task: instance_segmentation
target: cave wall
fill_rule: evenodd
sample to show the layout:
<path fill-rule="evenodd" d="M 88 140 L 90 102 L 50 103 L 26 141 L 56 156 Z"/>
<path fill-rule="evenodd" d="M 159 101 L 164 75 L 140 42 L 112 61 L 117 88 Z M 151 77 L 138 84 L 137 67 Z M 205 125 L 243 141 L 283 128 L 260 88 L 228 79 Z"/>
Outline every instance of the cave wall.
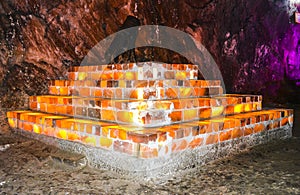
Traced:
<path fill-rule="evenodd" d="M 133 0 L 55 0 L 51 1 L 41 0 L 8 0 L 0 2 L 0 93 L 1 97 L 0 108 L 21 107 L 26 106 L 26 98 L 31 95 L 47 93 L 47 84 L 50 79 L 63 78 L 66 72 L 70 66 L 79 64 L 90 49 L 104 38 L 118 31 L 128 15 L 132 15 L 140 19 L 142 25 L 162 25 L 174 28 L 189 33 L 209 50 L 221 70 L 224 79 L 227 92 L 236 93 L 256 93 L 265 95 L 265 100 L 272 102 L 282 102 L 291 101 L 300 90 L 293 81 L 298 78 L 294 70 L 287 70 L 290 52 L 299 57 L 297 49 L 300 45 L 300 25 L 290 24 L 287 9 L 289 5 L 288 1 L 278 0 L 258 0 L 254 1 L 242 0 L 204 0 L 200 1 L 186 0 L 145 0 L 141 1 Z M 179 63 L 185 61 L 172 52 L 157 48 L 153 49 L 144 48 L 139 51 L 138 60 L 152 60 Z"/>

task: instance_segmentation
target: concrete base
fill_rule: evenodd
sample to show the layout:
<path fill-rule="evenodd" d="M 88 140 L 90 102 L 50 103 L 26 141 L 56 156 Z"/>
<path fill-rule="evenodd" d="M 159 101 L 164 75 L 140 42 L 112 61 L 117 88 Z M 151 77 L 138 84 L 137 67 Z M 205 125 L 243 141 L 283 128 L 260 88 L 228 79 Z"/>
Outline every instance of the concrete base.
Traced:
<path fill-rule="evenodd" d="M 133 177 L 150 178 L 171 175 L 181 170 L 188 169 L 195 166 L 202 165 L 210 161 L 225 157 L 234 154 L 241 152 L 243 150 L 253 146 L 266 143 L 274 140 L 290 138 L 292 135 L 292 126 L 287 125 L 282 128 L 266 131 L 235 139 L 228 141 L 221 142 L 217 144 L 207 145 L 193 149 L 189 149 L 176 153 L 175 153 L 168 157 L 148 159 L 140 159 L 124 154 L 93 147 L 74 142 L 59 139 L 16 129 L 16 132 L 27 137 L 29 137 L 57 147 L 64 150 L 85 155 L 89 165 L 97 168 L 113 170 L 119 173 L 129 175 Z"/>

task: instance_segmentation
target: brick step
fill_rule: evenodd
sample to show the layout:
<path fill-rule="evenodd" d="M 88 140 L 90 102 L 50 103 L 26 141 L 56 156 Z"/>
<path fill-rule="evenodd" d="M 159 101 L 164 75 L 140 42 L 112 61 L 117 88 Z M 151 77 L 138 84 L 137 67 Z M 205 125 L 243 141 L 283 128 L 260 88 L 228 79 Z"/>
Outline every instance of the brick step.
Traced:
<path fill-rule="evenodd" d="M 177 152 L 202 146 L 232 141 L 239 138 L 253 135 L 264 131 L 269 132 L 281 128 L 287 128 L 292 126 L 293 122 L 293 110 L 287 109 L 271 109 L 239 114 L 207 120 L 197 121 L 153 128 L 147 128 L 132 126 L 127 126 L 111 123 L 88 120 L 29 111 L 12 111 L 7 113 L 8 121 L 11 127 L 27 131 L 76 142 L 126 154 L 138 158 L 145 159 L 161 157 L 165 157 Z"/>
<path fill-rule="evenodd" d="M 52 80 L 49 82 L 49 86 L 52 87 L 93 87 L 110 88 L 114 87 L 125 88 L 139 88 L 143 87 L 147 88 L 156 87 L 166 88 L 171 87 L 220 87 L 222 83 L 218 80 L 176 80 L 172 79 L 174 80 L 154 80 L 156 81 L 150 80 L 131 80 L 127 81 L 121 80 Z"/>
<path fill-rule="evenodd" d="M 132 63 L 128 64 L 117 64 L 111 65 L 89 66 L 79 66 L 71 67 L 67 75 L 69 80 L 123 80 L 162 80 L 166 79 L 187 80 L 192 80 L 198 78 L 198 65 L 184 64 L 172 64 L 150 63 Z"/>
<path fill-rule="evenodd" d="M 50 85 L 49 90 L 49 94 L 54 95 L 73 95 L 87 97 L 97 97 L 115 99 L 149 99 L 153 100 L 166 99 L 182 98 L 193 97 L 198 97 L 219 95 L 223 95 L 223 88 L 215 84 L 211 84 L 207 86 L 203 85 L 199 87 L 192 87 L 182 86 L 174 87 L 165 85 L 169 82 L 162 82 L 165 83 L 163 87 L 159 87 L 159 83 L 157 86 L 146 87 L 145 85 L 149 82 L 145 82 L 144 85 L 141 82 L 138 87 L 138 81 L 126 81 L 129 82 L 133 82 L 134 85 L 130 86 L 129 84 L 125 86 L 121 85 L 122 81 L 116 81 L 113 85 L 108 81 L 99 81 L 99 85 L 94 82 L 85 81 L 81 82 L 76 82 L 77 85 L 67 85 L 70 84 L 76 84 L 72 82 L 58 81 L 54 81 L 54 85 Z M 87 86 L 89 85 L 97 85 L 95 86 Z M 59 86 L 60 83 L 63 86 Z"/>
<path fill-rule="evenodd" d="M 185 71 L 192 70 L 198 70 L 198 65 L 188 64 L 169 64 L 154 62 L 139 62 L 141 63 L 136 63 L 116 64 L 99 65 L 93 66 L 74 66 L 70 67 L 69 72 L 90 72 L 105 71 L 116 70 L 120 71 L 137 70 L 137 69 L 142 67 L 144 71 L 145 70 L 153 70 L 153 68 L 157 68 L 159 70 L 187 70 Z"/>
<path fill-rule="evenodd" d="M 84 98 L 76 96 L 31 96 L 29 104 L 32 110 L 55 114 L 57 114 L 87 118 L 106 121 L 115 122 L 122 124 L 126 124 L 148 126 L 158 126 L 208 118 L 213 117 L 240 113 L 261 110 L 262 97 L 258 95 L 227 95 L 225 96 L 206 98 L 193 98 L 164 100 L 116 100 L 96 98 Z"/>

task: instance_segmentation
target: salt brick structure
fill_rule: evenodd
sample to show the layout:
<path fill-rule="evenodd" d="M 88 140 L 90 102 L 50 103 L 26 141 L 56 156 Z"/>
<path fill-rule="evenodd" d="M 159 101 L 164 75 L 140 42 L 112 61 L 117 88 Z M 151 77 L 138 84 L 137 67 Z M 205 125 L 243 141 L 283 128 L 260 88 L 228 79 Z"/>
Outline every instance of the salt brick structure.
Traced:
<path fill-rule="evenodd" d="M 262 110 L 262 95 L 253 95 L 223 94 L 221 82 L 217 80 L 197 80 L 198 74 L 198 65 L 184 64 L 167 64 L 149 62 L 145 63 L 118 64 L 95 66 L 79 66 L 73 67 L 68 71 L 68 80 L 54 80 L 49 83 L 49 95 L 29 97 L 29 110 L 13 111 L 7 113 L 8 121 L 10 126 L 25 134 L 47 142 L 53 137 L 57 145 L 64 149 L 84 153 L 92 166 L 105 165 L 124 172 L 133 173 L 140 173 L 145 176 L 153 176 L 170 172 L 197 164 L 201 164 L 213 159 L 235 152 L 241 148 L 267 142 L 274 139 L 290 137 L 293 123 L 293 110 L 287 109 L 272 109 Z"/>

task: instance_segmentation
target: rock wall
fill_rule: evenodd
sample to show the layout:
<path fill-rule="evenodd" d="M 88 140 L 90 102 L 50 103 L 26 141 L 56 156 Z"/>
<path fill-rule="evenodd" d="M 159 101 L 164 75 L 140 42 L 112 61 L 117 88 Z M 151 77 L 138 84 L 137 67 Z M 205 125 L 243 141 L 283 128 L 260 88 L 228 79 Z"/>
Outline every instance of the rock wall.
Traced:
<path fill-rule="evenodd" d="M 257 93 L 265 95 L 265 100 L 273 102 L 283 102 L 295 100 L 296 95 L 289 99 L 288 95 L 300 93 L 293 80 L 299 79 L 294 69 L 299 69 L 299 60 L 300 46 L 300 25 L 290 24 L 287 10 L 289 1 L 279 0 L 259 0 L 255 1 L 239 0 L 205 0 L 201 1 L 185 0 L 139 0 L 55 0 L 51 1 L 41 0 L 8 0 L 0 2 L 0 93 L 1 97 L 0 107 L 6 108 L 26 106 L 26 96 L 46 93 L 48 81 L 52 79 L 65 77 L 65 73 L 70 66 L 79 64 L 88 51 L 101 40 L 119 30 L 126 19 L 130 15 L 137 17 L 143 25 L 158 24 L 174 28 L 189 33 L 209 50 L 222 72 L 227 92 L 248 93 Z M 171 51 L 159 48 L 138 48 L 137 53 L 137 60 L 143 61 L 152 60 L 168 62 L 187 62 L 185 58 Z M 296 57 L 295 66 L 287 68 L 291 53 Z M 127 57 L 123 62 L 130 61 Z"/>

